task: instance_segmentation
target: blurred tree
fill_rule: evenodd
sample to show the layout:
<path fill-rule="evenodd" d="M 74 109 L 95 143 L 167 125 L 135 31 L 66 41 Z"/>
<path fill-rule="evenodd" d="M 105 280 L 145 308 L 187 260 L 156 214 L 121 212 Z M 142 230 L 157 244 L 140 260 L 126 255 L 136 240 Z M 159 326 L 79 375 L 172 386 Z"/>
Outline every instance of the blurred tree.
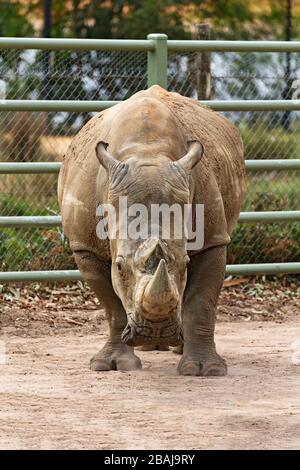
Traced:
<path fill-rule="evenodd" d="M 181 13 L 181 7 L 184 2 L 176 0 L 108 0 L 52 0 L 52 37 L 108 38 L 144 38 L 149 33 L 155 31 L 162 31 L 174 38 L 190 38 L 190 33 L 186 31 L 183 24 L 184 18 Z M 41 18 L 44 0 L 32 0 L 27 7 L 29 13 Z"/>
<path fill-rule="evenodd" d="M 222 39 L 268 39 L 279 40 L 285 38 L 285 28 L 286 2 L 283 0 L 196 0 L 192 1 L 184 0 L 178 3 L 178 10 L 184 19 L 183 21 L 187 28 L 192 24 L 198 22 L 209 22 L 212 26 L 212 30 L 213 38 Z M 293 0 L 294 38 L 300 37 L 300 0 Z"/>
<path fill-rule="evenodd" d="M 0 36 L 4 37 L 23 36 L 29 36 L 33 34 L 33 28 L 31 24 L 23 14 L 22 8 L 19 2 L 5 1 L 1 1 L 0 6 Z M 6 83 L 7 97 L 11 98 L 11 87 L 15 88 L 17 80 L 18 70 L 24 54 L 22 50 L 17 50 L 11 51 L 3 49 L 0 49 L 0 80 L 2 80 Z M 23 85 L 19 84 L 20 88 Z"/>
<path fill-rule="evenodd" d="M 22 13 L 21 7 L 19 3 L 14 3 L 10 1 L 1 1 L 0 6 L 0 36 L 4 37 L 23 36 L 28 36 L 32 35 L 33 31 L 33 27 L 30 23 Z M 4 50 L 0 50 L 0 66 L 2 63 L 2 71 L 6 70 L 6 67 L 13 68 L 15 69 L 18 65 L 19 59 L 22 51 L 16 51 L 13 55 Z"/>
<path fill-rule="evenodd" d="M 185 2 L 181 0 L 177 1 L 163 0 L 149 0 L 145 1 L 141 0 L 130 0 L 127 2 L 122 2 L 128 4 L 128 10 L 127 14 L 124 14 L 122 20 L 118 25 L 118 32 L 121 37 L 128 37 L 145 38 L 150 32 L 162 32 L 168 35 L 172 39 L 186 39 L 190 38 L 190 32 L 188 28 L 186 30 L 184 23 L 184 17 L 182 13 L 182 7 Z"/>
<path fill-rule="evenodd" d="M 217 38 L 240 39 L 284 39 L 285 2 L 280 0 L 129 0 L 52 0 L 52 37 L 110 38 L 144 38 L 149 32 L 164 32 L 174 39 L 182 39 L 190 37 L 190 26 L 196 22 L 208 21 L 213 25 L 212 34 Z M 10 36 L 28 36 L 41 29 L 43 14 L 44 0 L 1 0 L 0 7 L 0 34 Z M 293 36 L 298 37 L 300 33 L 300 0 L 293 0 Z"/>
<path fill-rule="evenodd" d="M 23 14 L 21 2 L 17 2 L 1 0 L 0 7 L 0 36 L 4 37 L 23 36 L 30 36 L 33 32 L 33 28 L 27 18 Z"/>

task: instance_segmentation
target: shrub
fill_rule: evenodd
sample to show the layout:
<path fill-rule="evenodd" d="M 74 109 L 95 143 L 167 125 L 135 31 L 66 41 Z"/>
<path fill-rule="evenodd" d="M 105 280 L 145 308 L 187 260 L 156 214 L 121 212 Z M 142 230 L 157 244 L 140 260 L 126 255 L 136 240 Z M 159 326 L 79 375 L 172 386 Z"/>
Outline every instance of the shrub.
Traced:
<path fill-rule="evenodd" d="M 257 123 L 250 127 L 247 123 L 242 123 L 239 128 L 240 128 L 245 150 L 245 159 L 294 159 L 299 158 L 300 150 L 300 132 L 292 129 L 289 133 L 281 128 L 282 127 L 268 129 L 266 125 L 261 123 Z"/>
<path fill-rule="evenodd" d="M 299 223 L 295 222 L 290 223 L 250 224 L 242 223 L 237 226 L 233 233 L 231 242 L 228 249 L 228 264 L 280 262 L 293 262 L 300 261 L 300 228 Z"/>

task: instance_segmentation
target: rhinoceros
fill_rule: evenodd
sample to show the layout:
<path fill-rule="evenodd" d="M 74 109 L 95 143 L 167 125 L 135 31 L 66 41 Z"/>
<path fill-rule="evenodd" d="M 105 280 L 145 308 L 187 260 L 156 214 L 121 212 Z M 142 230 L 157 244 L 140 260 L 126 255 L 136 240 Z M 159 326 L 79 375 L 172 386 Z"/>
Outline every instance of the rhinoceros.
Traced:
<path fill-rule="evenodd" d="M 183 345 L 183 352 L 177 369 L 179 374 L 197 376 L 225 375 L 227 371 L 226 361 L 216 352 L 214 333 L 217 302 L 224 278 L 226 263 L 226 250 L 231 234 L 238 219 L 244 193 L 244 169 L 243 146 L 238 129 L 227 119 L 195 100 L 165 90 L 155 85 L 96 115 L 82 128 L 72 141 L 65 157 L 59 177 L 58 190 L 64 232 L 67 236 L 79 270 L 104 307 L 109 326 L 109 337 L 103 348 L 91 359 L 90 366 L 93 371 L 122 370 L 133 370 L 141 367 L 141 362 L 133 350 L 136 345 Z M 97 226 L 101 217 L 96 208 L 108 202 L 118 212 L 120 198 L 126 196 L 128 205 L 141 204 L 148 209 L 153 205 L 190 205 L 194 216 L 194 207 L 202 205 L 204 212 L 203 243 L 198 248 L 188 247 L 186 229 L 181 237 L 175 237 L 173 230 L 169 238 L 163 238 L 160 225 L 154 237 L 149 230 L 144 237 L 120 237 L 124 217 L 108 218 L 109 234 L 106 238 L 97 234 Z"/>

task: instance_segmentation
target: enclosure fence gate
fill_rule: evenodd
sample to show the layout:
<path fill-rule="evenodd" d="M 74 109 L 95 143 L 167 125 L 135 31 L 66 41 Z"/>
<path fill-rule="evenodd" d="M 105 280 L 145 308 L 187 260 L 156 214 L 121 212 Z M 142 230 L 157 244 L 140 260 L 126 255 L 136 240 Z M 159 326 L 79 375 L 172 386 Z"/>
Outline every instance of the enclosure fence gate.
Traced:
<path fill-rule="evenodd" d="M 167 82 L 168 52 L 174 53 L 207 51 L 220 52 L 300 52 L 300 41 L 287 42 L 283 41 L 259 41 L 169 40 L 165 34 L 149 34 L 146 40 L 107 40 L 28 38 L 0 38 L 0 48 L 5 50 L 12 49 L 24 50 L 29 49 L 43 50 L 86 51 L 140 51 L 147 52 L 147 79 L 148 87 L 157 84 L 167 89 Z M 1 99 L 0 104 L 0 111 L 43 111 L 48 112 L 57 111 L 68 112 L 99 111 L 115 105 L 120 101 L 40 100 L 9 100 Z M 217 111 L 300 111 L 300 100 L 286 99 L 288 100 L 218 100 L 200 101 L 204 104 Z M 0 282 L 45 281 L 72 281 L 81 279 L 80 271 L 74 270 L 53 270 L 51 271 L 26 271 L 0 272 Z M 290 273 L 300 273 L 300 262 L 285 263 L 239 264 L 227 265 L 226 273 L 232 275 L 244 275 Z M 61 226 L 61 216 L 6 216 L 0 218 L 0 227 L 10 228 L 31 227 L 40 228 Z M 239 223 L 253 223 L 294 222 L 300 220 L 300 210 L 285 211 L 241 212 Z M 60 163 L 18 163 L 2 162 L 0 166 L 0 174 L 28 174 L 59 173 Z M 246 171 L 300 170 L 300 159 L 279 160 L 246 160 Z"/>

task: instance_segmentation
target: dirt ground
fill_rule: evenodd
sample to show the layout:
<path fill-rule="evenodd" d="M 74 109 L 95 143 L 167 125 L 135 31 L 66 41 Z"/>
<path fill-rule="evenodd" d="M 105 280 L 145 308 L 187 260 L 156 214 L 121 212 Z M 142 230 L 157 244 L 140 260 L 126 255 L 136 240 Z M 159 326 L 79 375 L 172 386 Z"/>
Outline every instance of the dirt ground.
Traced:
<path fill-rule="evenodd" d="M 104 344 L 107 329 L 103 313 L 93 296 L 85 291 L 81 285 L 54 289 L 37 286 L 29 290 L 12 287 L 3 290 L 0 296 L 1 311 L 0 376 L 0 449 L 199 449 L 300 449 L 300 343 L 299 298 L 294 284 L 278 286 L 265 282 L 227 281 L 220 302 L 216 339 L 219 352 L 226 358 L 229 368 L 228 377 L 220 378 L 181 377 L 176 374 L 176 367 L 179 357 L 171 352 L 137 352 L 143 363 L 143 370 L 135 372 L 90 372 L 88 365 L 90 357 Z"/>

